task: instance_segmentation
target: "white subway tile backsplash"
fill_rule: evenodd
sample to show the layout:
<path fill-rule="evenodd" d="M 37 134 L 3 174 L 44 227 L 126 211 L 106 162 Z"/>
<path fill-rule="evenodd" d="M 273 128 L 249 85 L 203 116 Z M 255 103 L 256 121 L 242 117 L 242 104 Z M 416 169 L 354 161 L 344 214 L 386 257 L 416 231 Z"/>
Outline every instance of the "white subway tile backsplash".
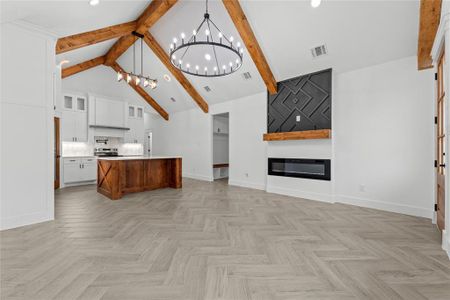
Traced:
<path fill-rule="evenodd" d="M 77 142 L 62 142 L 62 155 L 63 157 L 76 156 L 91 156 L 95 153 L 94 152 L 93 146 L 87 143 Z"/>
<path fill-rule="evenodd" d="M 119 155 L 130 156 L 139 155 L 143 155 L 144 153 L 144 149 L 142 144 L 126 143 L 124 144 L 122 144 L 118 147 Z"/>

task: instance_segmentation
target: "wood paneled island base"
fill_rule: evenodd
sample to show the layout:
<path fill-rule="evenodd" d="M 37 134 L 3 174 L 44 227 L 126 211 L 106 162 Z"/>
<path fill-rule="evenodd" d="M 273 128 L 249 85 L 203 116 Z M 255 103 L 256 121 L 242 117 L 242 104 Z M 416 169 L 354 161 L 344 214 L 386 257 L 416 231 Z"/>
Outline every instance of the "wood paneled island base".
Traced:
<path fill-rule="evenodd" d="M 182 158 L 178 157 L 109 157 L 107 158 L 98 158 L 97 187 L 97 191 L 102 194 L 113 200 L 119 199 L 124 195 L 130 193 L 139 192 L 169 187 L 174 188 L 182 188 Z"/>

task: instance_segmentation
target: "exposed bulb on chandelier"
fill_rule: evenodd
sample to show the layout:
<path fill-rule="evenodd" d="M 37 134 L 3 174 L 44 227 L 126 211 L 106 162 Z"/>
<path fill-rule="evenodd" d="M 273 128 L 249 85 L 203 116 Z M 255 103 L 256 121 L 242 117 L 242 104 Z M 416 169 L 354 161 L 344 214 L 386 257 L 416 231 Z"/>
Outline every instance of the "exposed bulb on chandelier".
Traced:
<path fill-rule="evenodd" d="M 140 84 L 141 80 L 137 75 L 135 78 L 135 84 L 138 85 Z"/>
<path fill-rule="evenodd" d="M 156 80 L 152 80 L 149 82 L 149 86 L 151 89 L 155 89 L 157 86 L 157 81 Z"/>
<path fill-rule="evenodd" d="M 230 40 L 229 38 L 230 42 L 232 42 L 234 41 L 234 37 L 232 36 L 230 36 Z"/>
<path fill-rule="evenodd" d="M 149 86 L 149 82 L 148 79 L 145 79 L 143 83 L 144 87 L 148 87 Z"/>
<path fill-rule="evenodd" d="M 208 61 L 212 60 L 211 59 L 211 55 L 207 53 L 205 55 L 205 59 Z"/>
<path fill-rule="evenodd" d="M 130 83 L 132 78 L 131 77 L 129 74 L 127 74 L 126 79 L 127 83 Z"/>
<path fill-rule="evenodd" d="M 209 36 L 210 32 L 207 28 L 205 31 L 205 35 L 208 36 Z"/>
<path fill-rule="evenodd" d="M 185 34 L 183 33 L 181 33 L 181 38 L 184 39 L 185 38 Z"/>
<path fill-rule="evenodd" d="M 120 72 L 118 72 L 117 75 L 117 80 L 119 83 L 122 79 L 123 81 L 123 74 Z"/>

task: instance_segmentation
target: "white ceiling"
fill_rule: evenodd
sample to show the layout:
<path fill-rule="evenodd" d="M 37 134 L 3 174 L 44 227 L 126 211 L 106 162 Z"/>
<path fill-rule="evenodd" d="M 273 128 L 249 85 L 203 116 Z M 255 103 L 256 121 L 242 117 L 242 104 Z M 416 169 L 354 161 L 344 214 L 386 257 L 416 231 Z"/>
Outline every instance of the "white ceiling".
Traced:
<path fill-rule="evenodd" d="M 353 1 L 323 0 L 320 7 L 312 8 L 308 1 L 282 1 L 278 0 L 260 1 L 240 1 L 243 8 L 274 74 L 278 81 L 330 67 L 340 73 L 416 54 L 419 11 L 419 1 Z M 20 20 L 39 26 L 61 37 L 133 20 L 137 18 L 150 1 L 101 1 L 100 5 L 91 8 L 87 0 L 79 1 L 1 1 L 1 12 L 2 22 Z M 233 75 L 211 79 L 192 76 L 186 76 L 210 105 L 264 91 L 265 87 L 250 56 L 245 51 L 243 67 Z M 180 1 L 149 30 L 166 50 L 173 38 L 182 32 L 189 34 L 201 22 L 204 11 L 204 1 Z M 159 85 L 157 89 L 148 93 L 170 113 L 197 106 L 177 81 L 165 82 L 162 75 L 170 73 L 145 44 L 144 55 L 144 67 L 145 73 L 158 79 Z M 116 83 L 114 71 L 104 67 L 98 67 L 63 80 L 63 88 L 78 89 L 107 95 L 135 101 L 143 101 L 134 91 L 123 83 Z M 66 53 L 57 56 L 57 62 L 67 58 L 71 65 L 105 54 L 114 41 L 112 40 Z M 241 40 L 221 1 L 210 1 L 210 13 L 212 19 L 225 34 L 234 36 L 236 40 Z M 313 59 L 309 48 L 326 43 L 329 53 L 326 57 Z M 118 60 L 123 68 L 132 71 L 132 52 L 131 48 Z M 253 78 L 246 82 L 242 77 L 243 72 L 250 72 Z M 205 85 L 211 88 L 211 93 L 204 90 Z M 176 98 L 176 102 L 171 102 L 170 97 Z"/>

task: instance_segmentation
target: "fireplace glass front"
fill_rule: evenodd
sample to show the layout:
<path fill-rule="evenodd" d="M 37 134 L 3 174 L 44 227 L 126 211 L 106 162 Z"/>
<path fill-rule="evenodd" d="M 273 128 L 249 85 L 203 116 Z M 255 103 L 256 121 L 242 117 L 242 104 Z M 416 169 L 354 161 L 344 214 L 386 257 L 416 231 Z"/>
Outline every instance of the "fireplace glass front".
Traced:
<path fill-rule="evenodd" d="M 313 179 L 326 180 L 330 180 L 330 159 L 304 159 L 282 158 L 268 158 L 268 175 L 291 177 L 306 178 Z"/>

